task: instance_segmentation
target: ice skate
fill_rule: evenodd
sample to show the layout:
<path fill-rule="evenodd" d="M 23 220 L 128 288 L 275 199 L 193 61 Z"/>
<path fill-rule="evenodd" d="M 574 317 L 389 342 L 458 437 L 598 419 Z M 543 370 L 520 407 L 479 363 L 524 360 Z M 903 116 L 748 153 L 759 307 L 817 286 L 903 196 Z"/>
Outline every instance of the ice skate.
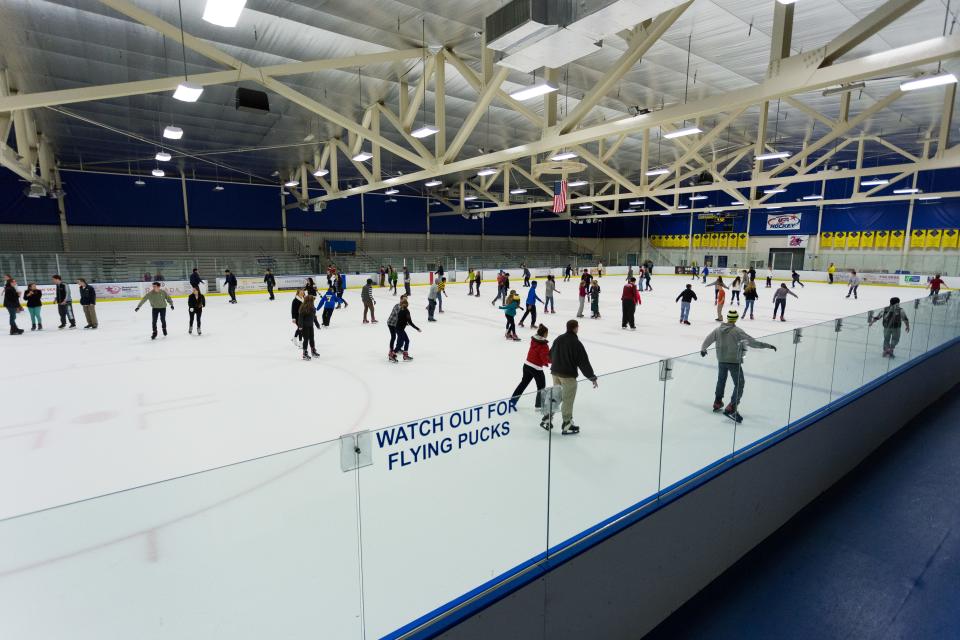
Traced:
<path fill-rule="evenodd" d="M 571 422 L 564 422 L 562 426 L 561 435 L 577 435 L 580 431 L 579 427 Z"/>
<path fill-rule="evenodd" d="M 290 341 L 292 345 L 298 348 L 300 347 L 299 340 L 295 337 L 291 337 Z"/>
<path fill-rule="evenodd" d="M 157 336 L 157 333 L 155 332 L 154 331 L 151 335 L 151 340 L 155 340 Z"/>
<path fill-rule="evenodd" d="M 61 323 L 58 327 L 58 329 L 62 329 L 66 327 L 66 323 Z"/>
<path fill-rule="evenodd" d="M 43 328 L 42 322 L 40 323 L 38 323 L 37 330 L 42 332 Z"/>
<path fill-rule="evenodd" d="M 197 331 L 197 335 L 199 336 L 203 334 L 202 333 L 199 327 L 198 327 Z"/>
<path fill-rule="evenodd" d="M 312 356 L 316 358 L 316 357 L 320 357 L 320 355 L 316 350 L 312 350 L 311 353 Z"/>
<path fill-rule="evenodd" d="M 412 361 L 413 359 L 412 357 L 407 354 L 409 353 L 405 351 L 402 353 L 403 361 Z"/>
<path fill-rule="evenodd" d="M 723 412 L 725 416 L 729 417 L 737 423 L 743 422 L 742 416 L 738 412 L 736 407 L 732 404 L 728 404 Z"/>
<path fill-rule="evenodd" d="M 307 361 L 311 360 L 311 356 L 307 353 L 304 352 L 302 355 L 302 359 Z"/>
<path fill-rule="evenodd" d="M 188 334 L 191 334 L 192 336 L 193 331 L 192 327 L 191 327 L 189 328 L 188 329 Z"/>
<path fill-rule="evenodd" d="M 390 362 L 397 363 L 398 361 L 396 353 L 397 352 L 391 351 L 388 354 L 388 359 Z"/>
<path fill-rule="evenodd" d="M 31 327 L 31 331 L 35 331 L 36 329 L 36 324 L 33 324 Z"/>
<path fill-rule="evenodd" d="M 714 412 L 718 412 L 723 408 L 723 404 L 722 401 L 718 400 L 713 403 L 713 410 Z"/>
<path fill-rule="evenodd" d="M 545 430 L 549 431 L 553 429 L 552 416 L 544 415 L 540 423 L 540 427 Z"/>

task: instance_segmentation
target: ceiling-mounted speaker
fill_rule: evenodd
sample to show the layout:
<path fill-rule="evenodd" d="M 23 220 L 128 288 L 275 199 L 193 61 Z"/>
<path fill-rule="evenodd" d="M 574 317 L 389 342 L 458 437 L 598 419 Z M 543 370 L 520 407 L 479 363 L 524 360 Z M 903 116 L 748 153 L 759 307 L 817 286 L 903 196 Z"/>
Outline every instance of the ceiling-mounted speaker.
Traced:
<path fill-rule="evenodd" d="M 269 112 L 269 105 L 267 93 L 262 91 L 238 87 L 236 91 L 235 104 L 236 109 L 248 112 L 259 113 L 265 113 Z"/>

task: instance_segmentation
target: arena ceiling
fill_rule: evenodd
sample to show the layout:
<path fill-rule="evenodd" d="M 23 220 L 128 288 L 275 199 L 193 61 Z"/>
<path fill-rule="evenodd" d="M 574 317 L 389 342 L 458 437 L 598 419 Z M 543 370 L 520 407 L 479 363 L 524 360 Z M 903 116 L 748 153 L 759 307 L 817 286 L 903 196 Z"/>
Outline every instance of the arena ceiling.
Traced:
<path fill-rule="evenodd" d="M 642 24 L 619 24 L 594 52 L 549 72 L 524 73 L 498 65 L 499 54 L 485 48 L 484 19 L 504 2 L 459 0 L 248 0 L 236 28 L 223 28 L 202 20 L 203 0 L 5 0 L 0 6 L 0 64 L 6 71 L 0 91 L 0 123 L 7 134 L 0 161 L 22 175 L 39 165 L 38 180 L 53 167 L 148 173 L 161 144 L 188 177 L 273 183 L 292 177 L 328 191 L 321 199 L 397 186 L 427 193 L 424 180 L 438 175 L 455 201 L 461 183 L 505 209 L 513 206 L 507 187 L 523 187 L 546 196 L 546 180 L 534 181 L 530 167 L 561 149 L 573 149 L 586 165 L 584 194 L 644 193 L 689 185 L 684 179 L 710 170 L 719 182 L 793 175 L 814 164 L 865 169 L 881 164 L 950 165 L 949 142 L 955 85 L 902 93 L 900 83 L 920 74 L 959 72 L 960 36 L 954 36 L 955 11 L 943 0 L 799 0 L 788 6 L 773 0 L 697 0 L 657 3 L 665 11 Z M 270 113 L 240 112 L 232 106 L 237 86 L 266 90 Z M 184 104 L 171 95 L 185 68 L 188 78 L 210 78 L 198 102 Z M 559 87 L 546 97 L 518 103 L 507 95 L 545 79 Z M 753 156 L 771 150 L 790 152 L 792 168 L 766 164 L 759 170 Z M 582 0 L 574 4 L 578 17 L 612 6 L 615 0 Z M 444 134 L 416 140 L 408 132 L 424 124 L 440 124 Z M 179 142 L 164 141 L 160 131 L 172 123 L 186 132 Z M 704 133 L 670 140 L 663 134 L 694 124 Z M 337 182 L 308 175 L 318 168 L 331 169 L 336 157 Z M 863 88 L 823 96 L 830 87 L 863 80 Z M 349 157 L 362 148 L 376 153 L 373 161 L 353 162 Z M 650 167 L 671 167 L 669 176 L 645 176 Z M 476 170 L 490 166 L 498 173 L 478 179 Z M 633 118 L 637 108 L 651 113 Z"/>

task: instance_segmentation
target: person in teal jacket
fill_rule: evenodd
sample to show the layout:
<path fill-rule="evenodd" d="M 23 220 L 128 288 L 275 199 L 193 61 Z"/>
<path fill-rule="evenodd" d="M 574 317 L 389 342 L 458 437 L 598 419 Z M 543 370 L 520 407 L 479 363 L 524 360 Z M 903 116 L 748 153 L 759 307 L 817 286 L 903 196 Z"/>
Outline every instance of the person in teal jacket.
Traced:
<path fill-rule="evenodd" d="M 515 290 L 511 290 L 506 300 L 506 304 L 498 307 L 505 312 L 506 322 L 506 332 L 505 337 L 510 340 L 519 341 L 520 339 L 516 333 L 515 317 L 520 303 L 520 298 Z"/>
<path fill-rule="evenodd" d="M 322 296 L 316 308 L 318 311 L 323 307 L 322 318 L 322 326 L 329 327 L 331 317 L 334 309 L 339 307 L 340 303 L 347 308 L 348 304 L 332 287 L 330 287 L 324 296 Z"/>
<path fill-rule="evenodd" d="M 536 329 L 537 323 L 537 315 L 536 302 L 544 303 L 537 294 L 537 281 L 533 280 L 530 284 L 530 288 L 527 295 L 526 302 L 525 312 L 521 318 L 519 325 L 524 327 L 524 322 L 529 314 L 531 317 L 530 329 Z"/>

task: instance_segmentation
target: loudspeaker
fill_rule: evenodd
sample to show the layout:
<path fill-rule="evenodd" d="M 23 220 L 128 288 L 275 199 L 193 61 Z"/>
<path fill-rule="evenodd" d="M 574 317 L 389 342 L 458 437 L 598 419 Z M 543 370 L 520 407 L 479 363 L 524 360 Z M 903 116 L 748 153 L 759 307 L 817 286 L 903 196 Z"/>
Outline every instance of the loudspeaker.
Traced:
<path fill-rule="evenodd" d="M 267 93 L 261 91 L 239 87 L 236 91 L 235 104 L 236 109 L 256 113 L 264 113 L 269 112 L 269 105 Z"/>

